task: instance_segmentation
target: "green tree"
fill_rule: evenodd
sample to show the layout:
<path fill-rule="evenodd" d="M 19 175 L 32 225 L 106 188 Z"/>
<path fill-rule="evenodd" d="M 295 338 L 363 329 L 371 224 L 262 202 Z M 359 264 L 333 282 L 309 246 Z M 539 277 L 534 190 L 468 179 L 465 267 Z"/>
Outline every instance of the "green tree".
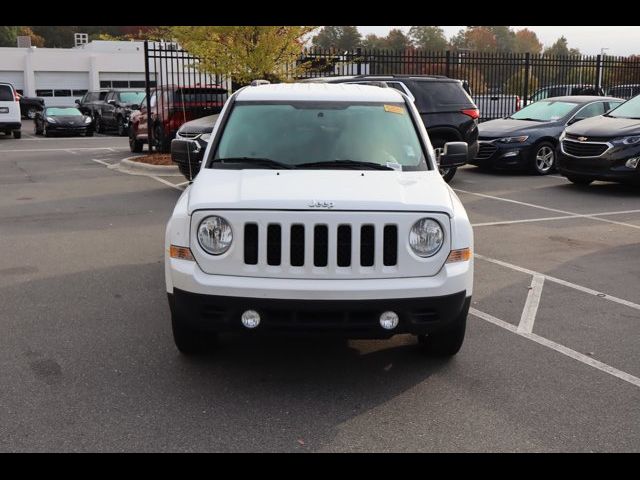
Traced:
<path fill-rule="evenodd" d="M 493 34 L 496 42 L 495 50 L 499 52 L 513 52 L 515 48 L 515 32 L 508 26 L 486 26 L 484 27 L 480 27 L 485 29 Z"/>
<path fill-rule="evenodd" d="M 44 38 L 34 33 L 30 27 L 26 26 L 19 26 L 18 29 L 18 36 L 29 36 L 31 40 L 31 45 L 38 47 L 44 47 L 45 43 Z"/>
<path fill-rule="evenodd" d="M 515 33 L 515 40 L 514 51 L 517 53 L 532 53 L 537 54 L 541 53 L 543 45 L 539 40 L 535 32 L 529 30 L 525 28 L 525 29 L 520 30 Z"/>
<path fill-rule="evenodd" d="M 447 49 L 448 43 L 442 28 L 438 26 L 412 26 L 407 34 L 417 48 L 432 51 L 443 51 Z"/>
<path fill-rule="evenodd" d="M 385 39 L 385 48 L 397 51 L 402 51 L 412 46 L 412 43 L 410 39 L 402 30 L 398 29 L 392 29 L 390 31 Z"/>
<path fill-rule="evenodd" d="M 19 27 L 15 26 L 0 26 L 0 47 L 15 47 L 17 44 L 16 36 L 17 37 Z"/>
<path fill-rule="evenodd" d="M 324 26 L 312 39 L 312 45 L 324 49 L 353 50 L 361 46 L 362 40 L 361 35 L 355 26 Z"/>
<path fill-rule="evenodd" d="M 569 48 L 567 39 L 563 35 L 551 46 L 544 50 L 544 55 L 551 56 L 559 56 L 576 55 L 580 55 L 580 51 L 575 48 Z"/>
<path fill-rule="evenodd" d="M 508 79 L 505 83 L 504 90 L 505 88 L 505 93 L 515 95 L 523 95 L 524 91 L 526 69 L 522 68 Z M 539 82 L 538 78 L 534 75 L 530 73 L 529 76 L 528 87 L 529 95 L 533 92 L 538 89 Z"/>
<path fill-rule="evenodd" d="M 305 66 L 296 66 L 296 62 L 303 50 L 304 39 L 318 27 L 307 26 L 168 26 L 168 32 L 185 49 L 202 60 L 200 68 L 214 74 L 231 76 L 234 81 L 240 84 L 246 84 L 255 79 L 264 78 L 277 81 L 290 78 Z"/>
<path fill-rule="evenodd" d="M 362 41 L 362 47 L 366 49 L 379 49 L 384 48 L 385 42 L 385 37 L 380 37 L 374 34 L 367 34 Z"/>
<path fill-rule="evenodd" d="M 492 52 L 497 50 L 497 40 L 495 34 L 490 30 L 485 27 L 478 26 L 476 27 L 470 27 L 465 33 L 465 46 L 475 52 Z"/>

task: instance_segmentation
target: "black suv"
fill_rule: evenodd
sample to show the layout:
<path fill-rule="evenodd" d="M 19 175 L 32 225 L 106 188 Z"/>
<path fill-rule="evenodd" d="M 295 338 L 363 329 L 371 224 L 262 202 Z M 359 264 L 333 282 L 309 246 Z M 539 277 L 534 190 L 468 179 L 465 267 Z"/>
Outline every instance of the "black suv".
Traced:
<path fill-rule="evenodd" d="M 640 94 L 603 115 L 586 119 L 566 128 L 560 138 L 560 150 L 558 154 L 557 165 L 559 172 L 575 184 L 587 185 L 596 180 L 640 184 Z"/>
<path fill-rule="evenodd" d="M 96 105 L 94 115 L 96 132 L 103 133 L 107 130 L 116 130 L 119 136 L 127 136 L 129 131 L 129 120 L 132 110 L 138 110 L 145 97 L 145 89 L 136 90 L 128 89 L 112 89 L 107 91 L 103 102 Z"/>
<path fill-rule="evenodd" d="M 468 159 L 474 159 L 478 150 L 478 123 L 479 111 L 469 94 L 468 83 L 442 76 L 398 75 L 358 75 L 356 76 L 324 77 L 301 80 L 306 82 L 350 83 L 379 85 L 394 88 L 404 93 L 413 100 L 420 114 L 434 148 L 440 153 L 446 142 L 461 141 L 468 143 Z M 444 179 L 448 182 L 453 178 L 456 172 L 456 167 L 440 169 Z"/>
<path fill-rule="evenodd" d="M 104 104 L 104 100 L 110 89 L 102 89 L 95 91 L 89 91 L 80 99 L 76 99 L 75 102 L 82 114 L 86 115 L 92 118 L 92 123 L 95 128 L 96 111 Z"/>

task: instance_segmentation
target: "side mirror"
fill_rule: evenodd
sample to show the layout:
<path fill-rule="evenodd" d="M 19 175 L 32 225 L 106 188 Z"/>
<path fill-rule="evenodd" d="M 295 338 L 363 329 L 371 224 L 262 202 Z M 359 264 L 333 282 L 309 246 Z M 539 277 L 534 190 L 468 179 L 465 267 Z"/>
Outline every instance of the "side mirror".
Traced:
<path fill-rule="evenodd" d="M 109 100 L 107 103 L 113 106 L 116 106 L 116 101 L 114 100 Z"/>
<path fill-rule="evenodd" d="M 80 99 L 75 99 L 75 103 L 79 105 L 80 105 L 81 101 L 80 103 Z"/>
<path fill-rule="evenodd" d="M 187 180 L 192 180 L 197 174 L 200 168 L 202 160 L 204 155 L 205 149 L 201 148 L 199 144 L 192 140 L 175 139 L 171 141 L 171 158 L 172 162 L 184 167 L 186 167 L 186 170 L 191 172 L 191 177 Z"/>
<path fill-rule="evenodd" d="M 444 167 L 458 167 L 466 164 L 468 160 L 468 146 L 466 142 L 449 142 L 444 144 L 444 148 L 440 156 L 439 162 L 439 166 Z"/>

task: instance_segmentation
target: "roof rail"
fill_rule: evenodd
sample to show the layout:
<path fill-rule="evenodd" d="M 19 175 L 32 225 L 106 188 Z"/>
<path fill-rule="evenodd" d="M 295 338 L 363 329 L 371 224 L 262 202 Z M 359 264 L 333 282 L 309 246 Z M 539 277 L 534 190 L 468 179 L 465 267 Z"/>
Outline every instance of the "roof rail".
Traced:
<path fill-rule="evenodd" d="M 251 86 L 267 85 L 271 83 L 270 81 L 263 79 L 255 79 L 257 80 L 253 80 L 250 85 Z"/>

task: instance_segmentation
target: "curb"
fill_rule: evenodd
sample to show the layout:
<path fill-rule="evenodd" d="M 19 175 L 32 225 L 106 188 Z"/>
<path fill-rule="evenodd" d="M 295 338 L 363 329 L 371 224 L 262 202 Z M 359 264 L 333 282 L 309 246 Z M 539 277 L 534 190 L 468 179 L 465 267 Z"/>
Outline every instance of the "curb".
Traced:
<path fill-rule="evenodd" d="M 163 166 L 165 165 L 152 165 L 131 160 L 140 156 L 132 156 L 121 160 L 120 162 L 109 167 L 110 168 L 129 174 L 163 176 L 182 176 L 177 165 Z"/>

